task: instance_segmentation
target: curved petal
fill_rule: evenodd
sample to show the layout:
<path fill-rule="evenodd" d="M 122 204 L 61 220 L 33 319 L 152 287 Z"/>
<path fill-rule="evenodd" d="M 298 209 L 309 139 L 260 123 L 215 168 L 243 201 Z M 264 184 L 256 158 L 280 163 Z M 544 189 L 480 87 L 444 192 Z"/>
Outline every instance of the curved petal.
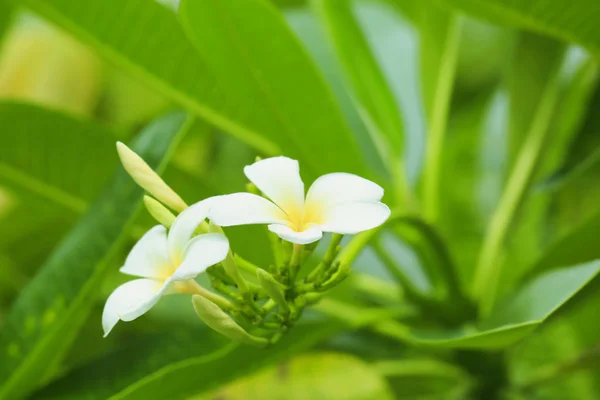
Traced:
<path fill-rule="evenodd" d="M 169 231 L 167 242 L 169 256 L 175 266 L 182 262 L 186 247 L 196 229 L 207 217 L 210 206 L 210 199 L 206 199 L 192 205 L 179 214 L 173 223 Z"/>
<path fill-rule="evenodd" d="M 303 209 L 304 203 L 304 184 L 300 176 L 299 169 L 299 165 L 297 161 L 286 157 L 271 157 L 273 158 L 264 159 L 244 168 L 244 172 L 248 179 L 252 182 L 268 197 L 285 212 L 289 215 L 300 215 Z"/>
<path fill-rule="evenodd" d="M 107 300 L 103 311 L 102 322 L 105 338 L 110 332 L 119 320 L 130 321 L 138 317 L 148 311 L 153 305 L 157 303 L 160 297 L 165 290 L 168 283 L 150 279 L 138 279 L 125 283 L 114 290 Z"/>
<path fill-rule="evenodd" d="M 210 233 L 197 236 L 191 240 L 187 246 L 183 262 L 176 270 L 172 277 L 173 280 L 184 280 L 193 279 L 207 268 L 224 260 L 229 250 L 229 243 L 225 235 L 217 233 Z"/>
<path fill-rule="evenodd" d="M 390 210 L 385 204 L 378 202 L 357 202 L 337 205 L 329 208 L 325 213 L 323 223 L 321 227 L 323 231 L 344 234 L 353 234 L 374 228 L 384 223 L 388 218 L 390 214 Z"/>
<path fill-rule="evenodd" d="M 127 257 L 125 262 L 119 271 L 125 274 L 146 278 L 163 278 L 168 273 L 168 269 L 170 264 L 167 252 L 167 239 L 166 228 L 160 224 L 150 229 L 134 246 Z"/>
<path fill-rule="evenodd" d="M 268 225 L 268 229 L 272 232 L 276 234 L 282 239 L 293 243 L 300 244 L 307 244 L 312 243 L 321 239 L 322 237 L 322 231 L 318 225 L 311 225 L 305 230 L 301 232 L 297 232 L 285 225 L 276 224 Z"/>
<path fill-rule="evenodd" d="M 277 223 L 284 223 L 287 217 L 283 211 L 270 201 L 260 196 L 248 193 L 236 193 L 232 194 L 220 196 L 211 198 L 209 214 L 209 219 L 215 224 L 221 226 L 230 226 L 252 224 Z"/>
<path fill-rule="evenodd" d="M 355 175 L 347 173 L 330 173 L 320 177 L 310 186 L 306 199 L 306 208 L 316 206 L 323 209 L 338 204 L 356 202 L 379 202 L 383 196 L 384 192 L 383 188 L 371 181 Z"/>

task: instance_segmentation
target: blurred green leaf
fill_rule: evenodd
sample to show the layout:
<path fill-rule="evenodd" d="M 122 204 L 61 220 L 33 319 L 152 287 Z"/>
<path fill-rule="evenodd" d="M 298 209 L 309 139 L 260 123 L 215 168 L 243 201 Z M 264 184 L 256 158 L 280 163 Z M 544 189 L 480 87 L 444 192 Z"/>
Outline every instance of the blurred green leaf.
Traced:
<path fill-rule="evenodd" d="M 0 51 L 2 48 L 3 41 L 5 37 L 5 33 L 7 32 L 11 25 L 13 18 L 14 9 L 10 3 L 6 2 L 0 2 Z"/>
<path fill-rule="evenodd" d="M 420 64 L 422 93 L 427 119 L 427 137 L 422 181 L 424 214 L 429 221 L 435 222 L 439 219 L 441 198 L 440 190 L 442 169 L 443 152 L 445 145 L 451 102 L 460 47 L 462 21 L 458 15 L 440 8 L 433 2 L 425 1 L 416 6 L 415 23 L 419 30 L 420 38 Z"/>
<path fill-rule="evenodd" d="M 532 276 L 556 267 L 578 264 L 600 258 L 600 247 L 598 241 L 600 237 L 600 206 L 598 212 L 574 230 L 558 240 L 547 250 L 529 273 L 528 275 Z"/>
<path fill-rule="evenodd" d="M 508 347 L 529 334 L 591 281 L 600 271 L 600 260 L 589 263 L 550 271 L 529 282 L 510 296 L 494 310 L 489 318 L 475 326 L 466 326 L 460 329 L 449 331 L 438 331 L 419 329 L 413 329 L 405 325 L 401 325 L 388 321 L 374 324 L 374 329 L 379 332 L 416 345 L 447 348 L 486 349 L 500 349 Z"/>
<path fill-rule="evenodd" d="M 594 0 L 575 0 L 568 2 L 558 2 L 551 0 L 532 0 L 528 1 L 514 0 L 441 0 L 444 2 L 461 10 L 479 17 L 498 23 L 506 24 L 512 27 L 530 29 L 565 40 L 580 43 L 596 53 L 600 52 L 600 33 L 597 28 L 600 18 L 600 3 Z"/>
<path fill-rule="evenodd" d="M 0 332 L 1 353 L 0 374 L 0 398 L 21 398 L 50 376 L 76 336 L 80 327 L 93 306 L 95 297 L 109 265 L 107 261 L 120 245 L 139 205 L 142 192 L 124 171 L 120 170 L 106 191 L 94 204 L 89 211 L 50 256 L 35 279 L 22 291 Z M 133 147 L 154 169 L 164 167 L 172 146 L 184 130 L 186 118 L 183 114 L 174 114 L 157 121 L 142 134 Z M 102 333 L 98 322 L 98 335 Z"/>
<path fill-rule="evenodd" d="M 472 384 L 471 380 L 467 373 L 455 365 L 443 362 L 435 359 L 421 358 L 406 358 L 408 359 L 379 361 L 374 366 L 377 371 L 385 375 L 394 392 L 396 399 L 417 400 L 446 400 L 467 398 L 469 389 Z"/>
<path fill-rule="evenodd" d="M 329 400 L 369 400 L 373 399 L 390 400 L 394 398 L 384 378 L 378 373 L 377 369 L 355 357 L 340 353 L 323 352 L 315 354 L 301 355 L 279 365 L 241 379 L 226 387 L 213 393 L 191 398 L 195 400 L 212 400 L 224 398 L 234 400 L 258 399 L 271 400 L 285 399 L 294 400 L 316 399 Z"/>
<path fill-rule="evenodd" d="M 343 117 L 321 75 L 278 11 L 266 2 L 253 0 L 238 0 L 223 2 L 213 0 L 195 1 L 182 0 L 179 10 L 184 28 L 214 73 L 221 88 L 230 95 L 253 105 L 253 109 L 243 111 L 251 114 L 260 126 L 259 132 L 269 136 L 288 155 L 297 157 L 304 162 L 314 178 L 316 173 L 339 171 L 358 172 L 364 168 L 363 160 Z"/>
<path fill-rule="evenodd" d="M 548 79 L 542 90 L 542 94 L 534 107 L 535 111 L 532 115 L 522 144 L 519 148 L 514 163 L 511 167 L 507 182 L 486 231 L 476 267 L 472 284 L 472 293 L 479 305 L 481 316 L 486 317 L 492 309 L 498 295 L 498 289 L 502 273 L 501 258 L 505 248 L 506 241 L 520 211 L 525 203 L 534 178 L 547 155 L 545 148 L 550 142 L 549 129 L 553 114 L 560 97 L 559 72 L 561 58 L 557 57 L 555 62 L 550 65 L 552 79 Z"/>
<path fill-rule="evenodd" d="M 594 400 L 600 396 L 600 373 L 597 369 L 599 360 L 598 347 L 599 341 L 596 321 L 598 306 L 600 302 L 600 281 L 596 278 L 572 301 L 554 315 L 535 333 L 510 350 L 506 357 L 512 385 L 527 398 L 542 398 L 552 400 Z"/>
<path fill-rule="evenodd" d="M 106 127 L 65 114 L 25 103 L 0 102 L 0 124 L 7 133 L 0 135 L 0 183 L 6 184 L 17 189 L 32 192 L 76 212 L 84 211 L 103 185 L 107 182 L 118 160 L 111 131 Z"/>
<path fill-rule="evenodd" d="M 230 95 L 226 96 L 220 88 L 214 75 L 186 37 L 173 12 L 157 2 L 145 0 L 131 0 L 126 3 L 116 0 L 86 2 L 74 8 L 71 0 L 11 0 L 16 4 L 24 6 L 41 15 L 85 42 L 97 48 L 102 55 L 142 80 L 150 87 L 188 108 L 228 132 L 266 152 L 275 152 L 278 147 L 273 142 L 262 137 L 264 126 L 257 126 L 253 116 L 257 110 L 249 109 L 247 100 Z M 150 41 L 148 35 L 156 35 Z"/>
<path fill-rule="evenodd" d="M 508 138 L 509 146 L 509 163 L 506 167 L 507 172 L 513 164 L 532 124 L 532 119 L 543 96 L 548 83 L 557 72 L 557 66 L 562 63 L 565 46 L 550 38 L 525 32 L 518 35 L 508 68 L 507 91 L 509 98 L 509 134 Z"/>
<path fill-rule="evenodd" d="M 403 160 L 404 156 L 405 140 L 404 128 L 401 114 L 391 89 L 376 60 L 365 35 L 358 22 L 352 0 L 334 1 L 316 0 L 312 4 L 328 33 L 330 42 L 335 50 L 352 89 L 354 101 L 372 137 L 381 158 L 387 166 L 388 172 L 397 178 L 395 183 L 401 185 L 397 190 L 405 190 L 406 180 Z"/>
<path fill-rule="evenodd" d="M 321 319 L 301 322 L 296 326 L 274 346 L 264 349 L 230 343 L 225 344 L 223 337 L 206 328 L 187 330 L 181 327 L 168 334 L 158 335 L 147 340 L 136 339 L 135 343 L 92 363 L 74 372 L 39 392 L 39 397 L 47 399 L 79 399 L 83 397 L 89 399 L 138 399 L 159 398 L 180 399 L 191 395 L 205 393 L 269 365 L 279 362 L 288 357 L 304 350 L 342 329 L 343 325 L 329 319 Z"/>

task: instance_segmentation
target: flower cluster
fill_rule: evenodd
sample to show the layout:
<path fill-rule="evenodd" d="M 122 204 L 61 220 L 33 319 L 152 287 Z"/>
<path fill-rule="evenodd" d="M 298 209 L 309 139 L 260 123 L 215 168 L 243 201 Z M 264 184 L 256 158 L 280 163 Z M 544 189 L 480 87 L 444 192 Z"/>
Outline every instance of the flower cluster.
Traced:
<path fill-rule="evenodd" d="M 332 173 L 319 177 L 305 193 L 297 161 L 284 157 L 276 157 L 260 160 L 244 168 L 252 193 L 237 193 L 212 197 L 189 206 L 138 156 L 123 144 L 118 142 L 117 147 L 124 167 L 134 180 L 153 197 L 145 196 L 145 204 L 149 212 L 160 224 L 150 229 L 132 249 L 120 271 L 139 278 L 121 285 L 108 297 L 101 320 L 106 336 L 120 320 L 131 321 L 145 313 L 155 305 L 163 295 L 174 293 L 190 293 L 197 315 L 211 328 L 235 340 L 262 346 L 276 342 L 300 316 L 305 306 L 318 300 L 322 293 L 337 285 L 349 274 L 350 266 L 337 259 L 343 235 L 354 234 L 374 228 L 384 223 L 390 214 L 389 208 L 381 202 L 384 192 L 380 186 L 366 179 L 347 173 Z M 221 227 L 246 224 L 267 224 L 272 238 L 275 264 L 264 269 L 251 263 L 232 251 Z M 301 277 L 300 269 L 325 232 L 332 233 L 328 248 L 320 263 Z M 213 290 L 208 290 L 197 283 L 195 278 L 204 271 L 210 276 Z M 180 213 L 177 218 L 170 210 Z"/>

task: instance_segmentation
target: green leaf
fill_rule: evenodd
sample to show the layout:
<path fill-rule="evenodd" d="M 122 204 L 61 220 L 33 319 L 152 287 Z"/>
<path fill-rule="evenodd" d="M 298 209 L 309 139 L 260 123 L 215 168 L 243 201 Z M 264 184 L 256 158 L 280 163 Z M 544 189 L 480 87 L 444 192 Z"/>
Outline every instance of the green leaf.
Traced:
<path fill-rule="evenodd" d="M 14 9 L 11 5 L 6 2 L 0 2 L 0 50 L 2 47 L 3 42 L 6 33 L 10 27 L 13 20 Z"/>
<path fill-rule="evenodd" d="M 586 264 L 550 271 L 529 282 L 513 294 L 502 304 L 497 307 L 489 318 L 478 325 L 451 332 L 438 332 L 418 330 L 407 330 L 406 339 L 416 344 L 436 347 L 461 348 L 501 349 L 509 346 L 526 336 L 530 333 L 583 288 L 600 272 L 600 261 L 594 261 Z"/>
<path fill-rule="evenodd" d="M 417 400 L 448 400 L 468 397 L 468 390 L 473 383 L 468 375 L 458 367 L 435 359 L 421 358 L 409 358 L 405 359 L 379 361 L 373 366 L 376 370 L 386 376 L 394 392 L 396 399 Z"/>
<path fill-rule="evenodd" d="M 99 124 L 55 111 L 24 103 L 0 102 L 0 125 L 9 133 L 0 135 L 0 182 L 11 187 L 33 193 L 76 212 L 83 212 L 109 178 L 118 159 L 114 146 L 113 134 L 109 129 Z"/>
<path fill-rule="evenodd" d="M 396 176 L 396 183 L 403 186 L 396 188 L 405 191 L 406 179 L 403 162 L 405 137 L 402 117 L 395 98 L 376 60 L 365 35 L 360 26 L 351 0 L 336 1 L 316 0 L 312 2 L 328 34 L 333 47 L 336 52 L 353 92 L 353 97 L 382 159 L 387 166 L 388 171 Z"/>
<path fill-rule="evenodd" d="M 502 195 L 493 214 L 484 237 L 472 284 L 472 293 L 479 305 L 480 311 L 483 317 L 487 316 L 495 303 L 498 292 L 502 266 L 500 261 L 508 235 L 516 219 L 526 200 L 533 180 L 540 167 L 549 156 L 545 151 L 545 146 L 549 144 L 549 129 L 553 114 L 559 99 L 560 89 L 559 80 L 560 62 L 562 58 L 557 56 L 549 68 L 552 79 L 547 80 L 538 101 L 533 107 L 536 111 L 532 115 L 522 144 L 519 148 Z"/>
<path fill-rule="evenodd" d="M 533 276 L 542 272 L 558 267 L 577 264 L 587 262 L 596 259 L 600 259 L 600 247 L 597 240 L 600 236 L 600 209 L 598 212 L 578 227 L 555 242 L 543 255 L 531 270 L 528 276 Z"/>
<path fill-rule="evenodd" d="M 470 14 L 497 23 L 505 24 L 514 27 L 528 29 L 569 41 L 580 43 L 596 53 L 600 52 L 600 33 L 597 28 L 600 18 L 600 3 L 593 0 L 575 0 L 568 2 L 558 2 L 551 0 L 532 0 L 528 1 L 514 0 L 442 0 L 446 3 Z"/>
<path fill-rule="evenodd" d="M 47 399 L 138 399 L 159 398 L 180 399 L 191 395 L 204 393 L 215 389 L 238 378 L 280 361 L 309 347 L 340 330 L 342 325 L 329 319 L 320 319 L 311 321 L 304 321 L 296 326 L 275 345 L 266 349 L 234 344 L 224 344 L 223 337 L 207 329 L 196 329 L 187 330 L 181 327 L 173 332 L 152 337 L 145 340 L 138 338 L 131 344 L 118 351 L 75 371 L 38 393 L 39 397 Z"/>
<path fill-rule="evenodd" d="M 526 398 L 540 398 L 562 400 L 597 399 L 600 395 L 600 374 L 597 369 L 599 357 L 598 348 L 598 331 L 595 323 L 600 297 L 600 281 L 596 279 L 577 295 L 577 297 L 550 319 L 535 334 L 508 351 L 506 357 L 511 382 L 514 388 L 524 394 Z"/>
<path fill-rule="evenodd" d="M 445 144 L 451 101 L 460 46 L 462 22 L 458 16 L 439 8 L 434 4 L 425 2 L 417 8 L 419 12 L 417 23 L 420 34 L 420 67 L 422 71 L 421 82 L 427 118 L 427 135 L 423 177 L 423 199 L 425 216 L 431 221 L 437 221 L 440 211 L 439 200 L 441 196 L 439 192 L 442 169 L 442 155 Z"/>
<path fill-rule="evenodd" d="M 259 46 L 249 53 L 259 60 L 266 60 L 266 65 L 230 61 L 244 57 L 239 48 L 228 45 L 240 32 L 228 31 L 229 25 L 212 21 L 206 27 L 211 34 L 201 39 L 201 46 L 220 46 L 216 52 L 209 50 L 200 54 L 186 35 L 172 11 L 154 1 L 133 0 L 126 3 L 116 0 L 87 3 L 74 7 L 70 0 L 12 0 L 19 4 L 25 6 L 70 32 L 81 40 L 93 46 L 105 57 L 136 76 L 150 87 L 209 121 L 224 131 L 233 135 L 268 154 L 284 153 L 307 163 L 307 168 L 312 174 L 335 170 L 360 171 L 363 165 L 359 152 L 327 88 L 302 49 L 287 29 L 277 10 L 263 2 L 245 0 L 236 9 L 253 8 L 252 18 L 238 15 L 241 19 L 234 28 L 252 29 L 253 35 L 241 35 L 246 40 L 255 42 L 243 44 L 244 48 Z M 195 2 L 193 7 L 208 8 L 207 1 Z M 226 30 L 225 35 L 214 35 L 213 29 Z M 219 57 L 228 58 L 224 69 L 219 61 Z M 260 32 L 267 36 L 268 41 L 258 37 Z M 280 52 L 288 56 L 274 58 Z M 291 73 L 295 74 L 293 80 L 288 79 Z M 261 50 L 269 54 L 259 56 Z M 195 29 L 205 29 L 197 25 Z"/>
<path fill-rule="evenodd" d="M 246 122 L 253 119 L 253 113 L 249 112 L 246 100 L 231 95 L 228 99 L 218 85 L 215 77 L 187 39 L 173 12 L 157 2 L 144 0 L 133 0 L 126 3 L 116 0 L 88 2 L 77 7 L 69 0 L 11 0 L 16 4 L 24 6 L 41 15 L 95 48 L 110 61 L 125 69 L 154 89 L 184 106 L 228 132 L 267 152 L 275 152 L 277 148 L 274 143 L 261 137 L 261 130 L 254 131 Z M 153 40 L 147 40 L 150 34 L 156 35 Z"/>
<path fill-rule="evenodd" d="M 271 137 L 288 155 L 295 156 L 305 162 L 312 173 L 329 172 L 341 170 L 359 172 L 363 166 L 360 154 L 341 113 L 323 79 L 296 37 L 291 32 L 279 12 L 266 2 L 254 0 L 237 0 L 226 2 L 213 0 L 191 1 L 183 0 L 179 9 L 183 26 L 213 72 L 224 91 L 253 105 L 252 114 L 266 136 L 272 133 Z"/>
<path fill-rule="evenodd" d="M 45 379 L 53 374 L 55 367 L 69 347 L 92 307 L 97 293 L 110 265 L 108 261 L 118 248 L 131 224 L 142 197 L 142 192 L 123 170 L 119 171 L 108 188 L 50 256 L 38 274 L 21 293 L 9 314 L 0 334 L 0 358 L 0 398 L 19 398 L 31 391 Z M 174 114 L 166 117 L 151 125 L 136 141 L 134 148 L 152 167 L 161 169 L 164 165 L 170 150 L 185 126 L 186 118 L 183 114 Z M 98 335 L 102 333 L 98 322 Z"/>
<path fill-rule="evenodd" d="M 218 391 L 202 396 L 193 397 L 192 400 L 206 400 L 218 398 L 224 398 L 234 400 L 259 399 L 270 400 L 284 399 L 295 400 L 316 399 L 329 400 L 368 400 L 373 399 L 390 400 L 394 398 L 383 376 L 370 365 L 353 356 L 340 353 L 324 352 L 324 353 L 301 355 L 276 366 L 239 380 Z M 349 386 L 346 382 L 353 382 Z"/>

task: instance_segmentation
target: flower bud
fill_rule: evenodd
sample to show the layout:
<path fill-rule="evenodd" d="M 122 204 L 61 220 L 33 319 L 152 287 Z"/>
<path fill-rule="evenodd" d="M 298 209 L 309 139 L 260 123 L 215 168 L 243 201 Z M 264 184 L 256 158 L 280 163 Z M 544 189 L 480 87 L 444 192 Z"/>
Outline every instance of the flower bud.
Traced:
<path fill-rule="evenodd" d="M 286 299 L 285 300 L 284 286 L 280 283 L 275 280 L 271 274 L 264 270 L 259 268 L 257 271 L 257 277 L 259 282 L 261 286 L 265 291 L 281 308 L 285 312 L 289 312 L 289 308 Z"/>
<path fill-rule="evenodd" d="M 158 222 L 167 228 L 170 228 L 174 221 L 176 217 L 164 206 L 159 202 L 153 198 L 149 196 L 144 196 L 144 203 L 148 211 L 153 218 Z"/>
<path fill-rule="evenodd" d="M 180 212 L 187 208 L 187 204 L 160 178 L 156 172 L 151 169 L 143 159 L 121 142 L 117 142 L 117 149 L 124 168 L 137 184 L 163 204 L 176 211 Z"/>
<path fill-rule="evenodd" d="M 192 298 L 193 305 L 197 315 L 201 319 L 212 329 L 228 337 L 233 340 L 261 347 L 266 346 L 269 342 L 267 339 L 251 335 L 240 326 L 228 315 L 215 304 L 209 300 L 199 295 L 194 295 Z"/>

